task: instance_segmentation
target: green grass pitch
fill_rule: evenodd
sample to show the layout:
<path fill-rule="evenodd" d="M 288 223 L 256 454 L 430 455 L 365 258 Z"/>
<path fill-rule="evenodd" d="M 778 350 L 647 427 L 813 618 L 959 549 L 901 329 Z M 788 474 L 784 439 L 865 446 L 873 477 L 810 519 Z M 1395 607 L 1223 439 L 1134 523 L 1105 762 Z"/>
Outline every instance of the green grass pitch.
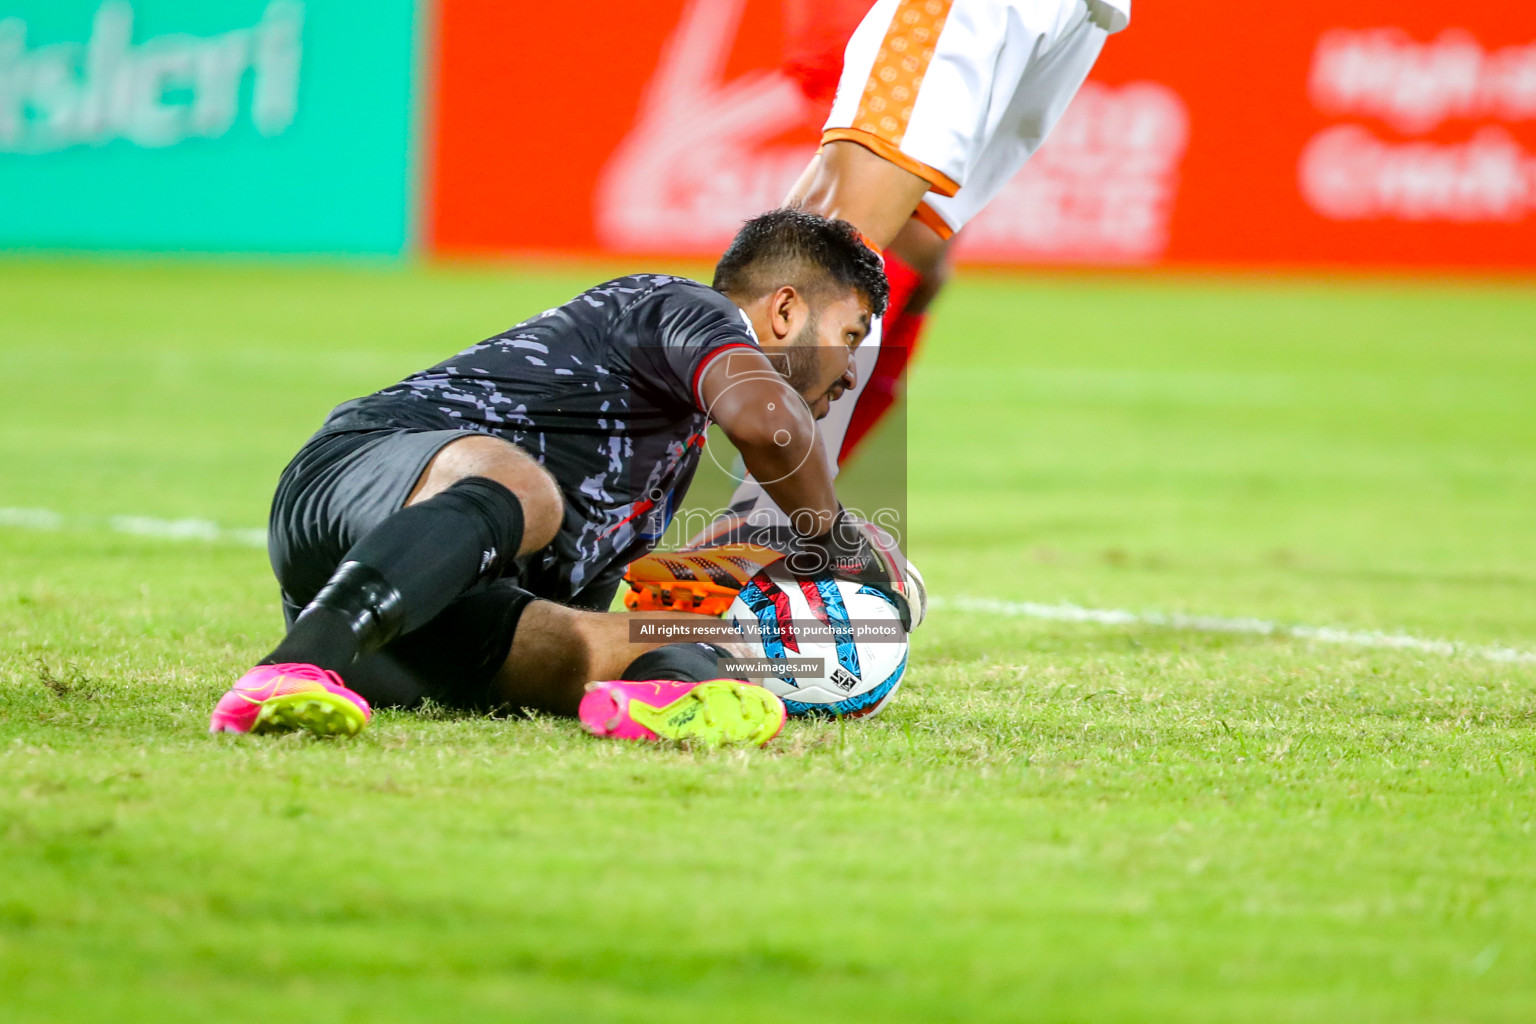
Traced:
<path fill-rule="evenodd" d="M 909 681 L 883 718 L 865 723 L 794 723 L 770 750 L 708 754 L 591 741 L 569 723 L 385 713 L 352 742 L 204 735 L 210 703 L 277 635 L 280 614 L 263 551 L 233 538 L 175 540 L 122 532 L 116 515 L 261 527 L 277 472 L 326 411 L 568 296 L 616 266 L 411 267 L 7 260 L 0 272 L 0 624 L 0 1021 L 22 1022 L 356 1020 L 531 1021 L 1530 1022 L 1536 1006 L 1536 663 L 1481 657 L 1483 648 L 1536 648 L 1536 294 L 1507 285 L 964 274 L 943 300 L 911 384 L 908 427 L 911 551 L 943 605 L 914 640 Z M 1235 617 L 1452 640 L 1469 648 L 1453 655 L 1144 624 L 1083 624 L 955 610 L 965 597 Z"/>

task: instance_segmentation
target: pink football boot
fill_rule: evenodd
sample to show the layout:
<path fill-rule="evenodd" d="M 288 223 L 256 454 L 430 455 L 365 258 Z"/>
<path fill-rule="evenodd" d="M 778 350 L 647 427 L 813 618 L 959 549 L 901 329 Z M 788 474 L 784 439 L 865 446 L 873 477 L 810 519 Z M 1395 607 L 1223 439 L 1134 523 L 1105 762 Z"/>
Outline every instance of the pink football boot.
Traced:
<path fill-rule="evenodd" d="M 715 747 L 731 744 L 764 745 L 776 736 L 787 719 L 783 700 L 763 687 L 735 680 L 719 679 L 696 683 L 669 681 L 602 681 L 589 683 L 578 712 L 582 726 L 595 736 L 628 739 L 681 741 L 700 746 Z"/>
<path fill-rule="evenodd" d="M 337 674 L 310 664 L 291 663 L 257 666 L 245 674 L 217 703 L 210 721 L 210 732 L 267 733 L 306 730 L 318 736 L 351 736 L 361 731 L 371 718 L 371 709 L 365 699 L 345 686 Z"/>

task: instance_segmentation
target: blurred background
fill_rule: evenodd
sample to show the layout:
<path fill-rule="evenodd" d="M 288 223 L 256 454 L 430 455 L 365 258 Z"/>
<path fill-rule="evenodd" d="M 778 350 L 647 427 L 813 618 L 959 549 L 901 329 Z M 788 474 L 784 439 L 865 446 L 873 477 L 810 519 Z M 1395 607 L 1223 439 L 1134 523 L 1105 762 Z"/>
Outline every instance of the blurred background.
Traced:
<path fill-rule="evenodd" d="M 475 0 L 3 0 L 0 12 L 0 248 L 18 249 L 399 254 L 715 255 L 741 219 L 776 204 L 808 157 L 826 108 L 789 77 L 805 50 L 842 43 L 817 36 L 817 8 L 800 0 L 670 0 L 541 4 Z M 1346 6 L 1314 0 L 1273 7 L 1155 0 L 1137 5 L 1131 29 L 1112 38 L 1089 83 L 1042 152 L 966 234 L 961 262 L 1007 265 L 1318 267 L 1531 269 L 1536 260 L 1536 7 L 1366 0 Z"/>
<path fill-rule="evenodd" d="M 0 1021 L 33 1024 L 78 1021 L 411 1020 L 853 1022 L 1006 1021 L 1526 1024 L 1535 1019 L 1536 553 L 1536 4 L 1295 0 L 1287 4 L 1141 0 L 1044 149 L 966 232 L 899 405 L 838 483 L 881 485 L 903 464 L 912 553 L 935 599 L 897 703 L 858 727 L 800 724 L 753 760 L 588 744 L 569 723 L 383 714 L 354 743 L 209 743 L 208 709 L 283 628 L 263 527 L 279 472 L 337 402 L 371 392 L 621 272 L 668 269 L 703 277 L 738 222 L 778 203 L 813 150 L 829 96 L 802 73 L 841 41 L 829 0 L 0 0 Z M 696 500 L 714 507 L 731 489 L 709 459 Z"/>

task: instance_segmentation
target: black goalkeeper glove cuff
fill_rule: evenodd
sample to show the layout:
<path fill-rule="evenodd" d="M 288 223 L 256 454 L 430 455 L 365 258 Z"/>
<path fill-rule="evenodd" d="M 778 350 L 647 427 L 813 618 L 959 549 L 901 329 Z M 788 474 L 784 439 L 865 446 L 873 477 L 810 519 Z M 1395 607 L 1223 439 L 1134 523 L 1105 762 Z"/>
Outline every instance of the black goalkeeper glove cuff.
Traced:
<path fill-rule="evenodd" d="M 790 572 L 801 577 L 829 575 L 836 579 L 868 586 L 881 592 L 897 607 L 905 629 L 911 630 L 910 604 L 901 589 L 905 579 L 900 568 L 879 552 L 855 519 L 840 506 L 830 530 L 816 537 L 796 538 L 783 564 Z"/>
<path fill-rule="evenodd" d="M 868 583 L 882 582 L 881 564 L 867 538 L 846 511 L 840 507 L 828 532 L 814 537 L 795 537 L 785 560 L 786 567 L 797 576 L 812 577 L 830 574 L 835 578 L 851 582 Z"/>

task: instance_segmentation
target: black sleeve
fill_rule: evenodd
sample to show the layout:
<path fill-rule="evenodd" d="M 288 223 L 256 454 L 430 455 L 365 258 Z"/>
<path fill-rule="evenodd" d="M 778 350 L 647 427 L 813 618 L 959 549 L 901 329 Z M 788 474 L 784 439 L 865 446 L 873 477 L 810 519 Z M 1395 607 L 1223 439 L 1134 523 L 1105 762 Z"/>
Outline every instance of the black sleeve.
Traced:
<path fill-rule="evenodd" d="M 638 305 L 644 308 L 635 310 L 639 326 L 632 362 L 635 372 L 635 384 L 688 407 L 704 410 L 696 389 L 702 372 L 717 353 L 730 347 L 758 348 L 754 333 L 744 313 L 726 297 L 695 281 L 677 281 L 658 287 Z"/>

